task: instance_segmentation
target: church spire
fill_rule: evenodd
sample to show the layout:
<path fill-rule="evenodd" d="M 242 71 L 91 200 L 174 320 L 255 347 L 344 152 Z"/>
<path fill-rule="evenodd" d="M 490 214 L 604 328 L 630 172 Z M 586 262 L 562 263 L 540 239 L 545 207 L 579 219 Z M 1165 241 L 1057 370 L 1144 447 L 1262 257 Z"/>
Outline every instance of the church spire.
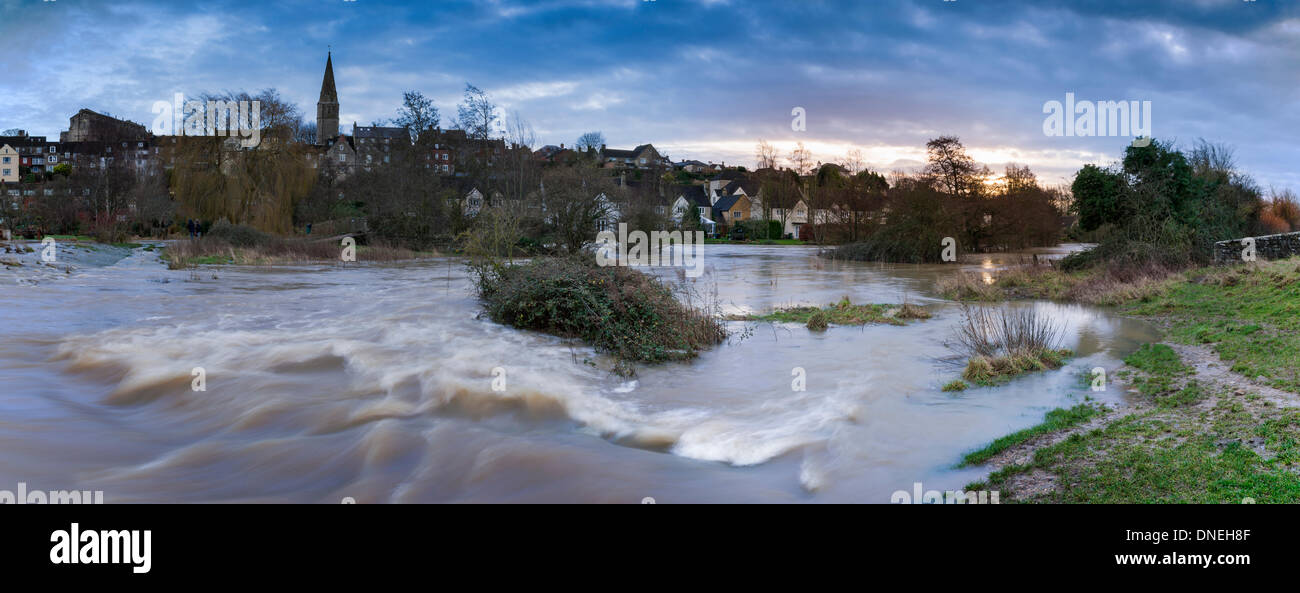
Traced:
<path fill-rule="evenodd" d="M 317 119 L 317 143 L 326 144 L 339 135 L 339 106 L 332 65 L 332 52 L 328 52 L 326 65 L 318 104 Z"/>
<path fill-rule="evenodd" d="M 337 103 L 338 99 L 332 66 L 332 51 L 327 54 L 327 61 L 319 101 L 322 102 L 330 102 Z"/>

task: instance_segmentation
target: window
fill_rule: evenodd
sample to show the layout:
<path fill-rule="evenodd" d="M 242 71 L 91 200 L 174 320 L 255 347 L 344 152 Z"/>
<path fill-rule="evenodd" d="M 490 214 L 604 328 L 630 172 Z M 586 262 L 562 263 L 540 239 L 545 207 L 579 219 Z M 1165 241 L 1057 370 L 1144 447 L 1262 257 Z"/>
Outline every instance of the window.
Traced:
<path fill-rule="evenodd" d="M 54 146 L 50 146 L 49 148 L 49 152 L 52 154 L 56 153 L 56 147 Z"/>
<path fill-rule="evenodd" d="M 11 171 L 13 170 L 7 168 L 3 170 L 3 175 L 6 176 L 10 176 L 12 175 Z"/>
<path fill-rule="evenodd" d="M 347 159 L 347 155 L 341 153 L 339 156 L 339 162 L 342 163 L 346 163 Z"/>
<path fill-rule="evenodd" d="M 138 148 L 143 148 L 144 146 L 144 142 L 138 142 L 137 147 Z"/>
<path fill-rule="evenodd" d="M 11 157 L 5 156 L 2 161 L 5 164 L 10 164 L 11 162 Z"/>

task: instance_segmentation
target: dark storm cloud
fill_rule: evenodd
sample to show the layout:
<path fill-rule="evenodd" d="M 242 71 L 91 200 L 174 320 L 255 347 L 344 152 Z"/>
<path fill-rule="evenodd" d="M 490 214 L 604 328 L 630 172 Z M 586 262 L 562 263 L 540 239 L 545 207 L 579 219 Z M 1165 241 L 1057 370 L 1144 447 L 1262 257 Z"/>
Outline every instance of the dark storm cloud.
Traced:
<path fill-rule="evenodd" d="M 472 82 L 533 124 L 541 143 L 571 143 L 586 130 L 601 130 L 614 146 L 653 142 L 674 157 L 749 163 L 758 137 L 787 147 L 804 140 L 821 160 L 835 160 L 854 147 L 864 150 L 873 166 L 884 169 L 915 164 L 928 137 L 955 134 L 995 169 L 1010 161 L 1030 163 L 1047 181 L 1059 181 L 1085 162 L 1109 162 L 1129 139 L 1047 137 L 1042 130 L 1044 103 L 1074 93 L 1079 99 L 1152 101 L 1154 136 L 1189 142 L 1201 138 L 1235 145 L 1239 162 L 1264 183 L 1300 187 L 1295 165 L 1300 159 L 1300 3 L 1227 0 L 1120 2 L 957 0 L 826 2 L 579 0 L 540 2 L 238 2 L 164 3 L 18 2 L 2 2 L 1 46 L 6 75 L 0 84 L 0 125 L 55 135 L 78 108 L 88 107 L 147 122 L 151 103 L 177 92 L 275 87 L 312 115 L 326 46 L 333 46 L 343 121 L 364 123 L 393 116 L 403 90 L 418 89 L 433 97 L 448 122 L 465 82 Z M 791 131 L 791 108 L 807 110 L 807 131 Z"/>

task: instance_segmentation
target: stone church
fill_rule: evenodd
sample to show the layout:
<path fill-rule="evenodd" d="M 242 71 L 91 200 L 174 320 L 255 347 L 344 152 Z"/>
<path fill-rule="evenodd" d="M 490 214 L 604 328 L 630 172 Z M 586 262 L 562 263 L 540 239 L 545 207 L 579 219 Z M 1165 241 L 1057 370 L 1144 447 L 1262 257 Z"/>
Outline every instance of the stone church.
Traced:
<path fill-rule="evenodd" d="M 360 126 L 354 122 L 351 135 L 340 134 L 340 108 L 330 51 L 327 57 L 317 108 L 317 129 L 315 149 L 311 154 L 313 168 L 322 168 L 338 181 L 360 169 L 368 170 L 372 167 L 390 161 L 389 153 L 395 144 L 410 143 L 408 132 L 402 127 Z"/>

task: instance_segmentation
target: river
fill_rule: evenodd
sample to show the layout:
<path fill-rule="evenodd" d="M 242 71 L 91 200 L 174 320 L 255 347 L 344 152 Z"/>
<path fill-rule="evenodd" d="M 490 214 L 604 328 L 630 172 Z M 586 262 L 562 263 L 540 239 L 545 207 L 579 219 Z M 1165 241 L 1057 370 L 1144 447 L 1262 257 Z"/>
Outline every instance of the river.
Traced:
<path fill-rule="evenodd" d="M 1121 392 L 1089 392 L 1079 375 L 1096 366 L 1112 368 L 1140 343 L 1159 339 L 1152 326 L 1096 308 L 1037 301 L 1007 305 L 1037 307 L 1065 325 L 1064 346 L 1079 353 L 1065 369 L 1026 376 L 1004 386 L 944 394 L 939 388 L 961 372 L 945 343 L 961 310 L 933 294 L 934 280 L 960 266 L 992 274 L 1018 256 L 980 257 L 955 265 L 896 265 L 822 260 L 811 247 L 705 246 L 706 271 L 694 288 L 728 313 L 839 301 L 898 303 L 905 299 L 931 309 L 935 318 L 902 326 L 835 327 L 817 334 L 801 326 L 728 321 L 733 338 L 690 362 L 640 368 L 633 379 L 612 375 L 606 362 L 580 343 L 502 326 L 482 318 L 461 261 L 451 258 L 389 264 L 359 263 L 269 267 L 205 267 L 198 272 L 166 270 L 155 252 L 137 249 L 28 282 L 0 275 L 0 484 L 0 489 L 103 490 L 105 502 L 640 502 L 885 502 L 897 490 L 958 488 L 982 476 L 980 468 L 953 470 L 962 454 L 1005 434 L 1040 422 L 1045 411 L 1085 400 L 1118 401 Z M 800 368 L 807 390 L 791 387 Z M 1041 252 L 1053 258 L 1069 246 Z"/>

